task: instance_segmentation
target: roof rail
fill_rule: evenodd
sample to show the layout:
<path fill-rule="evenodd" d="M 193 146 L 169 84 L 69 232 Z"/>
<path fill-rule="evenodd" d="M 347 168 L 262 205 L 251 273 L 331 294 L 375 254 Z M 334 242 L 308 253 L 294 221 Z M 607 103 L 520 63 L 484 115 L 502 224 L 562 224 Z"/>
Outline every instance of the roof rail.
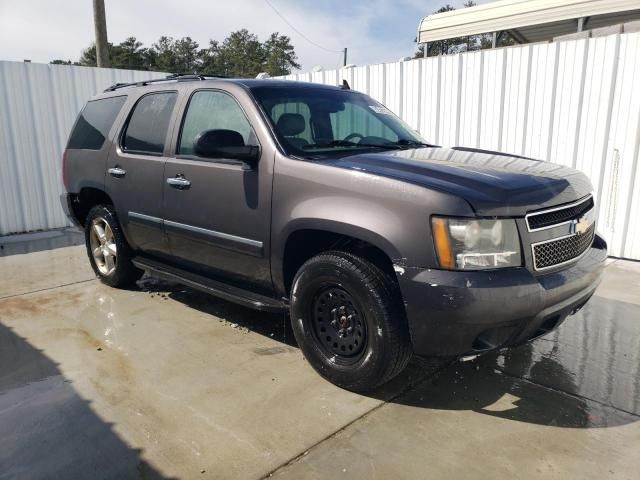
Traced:
<path fill-rule="evenodd" d="M 133 86 L 144 86 L 153 83 L 172 81 L 181 81 L 204 80 L 215 78 L 228 78 L 221 75 L 217 75 L 193 73 L 174 73 L 162 78 L 152 79 L 144 81 L 127 83 L 117 83 L 105 89 L 104 92 L 110 92 L 122 88 Z"/>

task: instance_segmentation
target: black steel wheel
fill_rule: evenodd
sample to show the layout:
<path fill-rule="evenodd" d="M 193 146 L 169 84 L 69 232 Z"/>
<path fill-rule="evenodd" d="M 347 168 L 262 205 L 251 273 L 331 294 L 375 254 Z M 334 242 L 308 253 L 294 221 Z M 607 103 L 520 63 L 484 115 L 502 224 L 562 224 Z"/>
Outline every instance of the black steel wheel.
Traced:
<path fill-rule="evenodd" d="M 367 327 L 366 322 L 362 316 L 363 311 L 351 294 L 340 287 L 330 287 L 318 292 L 311 306 L 313 310 L 309 313 L 313 323 L 313 332 L 318 343 L 324 348 L 326 352 L 335 355 L 337 360 L 345 364 L 356 362 L 362 354 L 367 341 Z"/>
<path fill-rule="evenodd" d="M 360 392 L 370 390 L 388 381 L 403 370 L 411 356 L 411 348 L 404 311 L 398 286 L 393 278 L 365 259 L 347 252 L 336 251 L 321 254 L 307 261 L 298 271 L 293 281 L 291 300 L 291 315 L 292 327 L 298 343 L 308 361 L 321 375 L 337 385 L 350 390 Z"/>

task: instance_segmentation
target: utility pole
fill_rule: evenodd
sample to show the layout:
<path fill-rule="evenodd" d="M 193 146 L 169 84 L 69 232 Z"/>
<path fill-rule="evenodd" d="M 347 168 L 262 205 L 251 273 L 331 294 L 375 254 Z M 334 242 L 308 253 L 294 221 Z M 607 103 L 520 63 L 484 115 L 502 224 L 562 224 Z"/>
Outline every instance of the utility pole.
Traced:
<path fill-rule="evenodd" d="M 94 18 L 95 36 L 96 54 L 97 66 L 107 68 L 111 66 L 109 56 L 107 34 L 105 10 L 104 0 L 93 0 Z"/>
<path fill-rule="evenodd" d="M 345 66 L 346 68 L 347 62 L 347 49 L 345 46 L 344 50 L 343 61 L 343 66 Z"/>

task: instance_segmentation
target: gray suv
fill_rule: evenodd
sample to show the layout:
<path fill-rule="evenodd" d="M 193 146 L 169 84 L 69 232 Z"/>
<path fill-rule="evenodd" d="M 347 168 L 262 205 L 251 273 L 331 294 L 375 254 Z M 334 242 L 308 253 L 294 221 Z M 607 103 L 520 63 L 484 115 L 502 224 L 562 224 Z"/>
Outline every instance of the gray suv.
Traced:
<path fill-rule="evenodd" d="M 599 283 L 608 248 L 596 231 L 592 185 L 585 175 L 570 168 L 507 154 L 464 148 L 445 149 L 428 143 L 380 103 L 344 84 L 342 88 L 276 80 L 217 79 L 196 75 L 174 75 L 160 80 L 113 86 L 87 103 L 77 119 L 64 154 L 65 208 L 69 216 L 85 229 L 88 257 L 99 279 L 115 288 L 132 285 L 145 271 L 258 310 L 289 313 L 296 339 L 307 360 L 321 375 L 340 386 L 357 392 L 372 389 L 391 379 L 405 367 L 411 355 L 465 357 L 522 344 L 551 331 L 588 301 Z"/>

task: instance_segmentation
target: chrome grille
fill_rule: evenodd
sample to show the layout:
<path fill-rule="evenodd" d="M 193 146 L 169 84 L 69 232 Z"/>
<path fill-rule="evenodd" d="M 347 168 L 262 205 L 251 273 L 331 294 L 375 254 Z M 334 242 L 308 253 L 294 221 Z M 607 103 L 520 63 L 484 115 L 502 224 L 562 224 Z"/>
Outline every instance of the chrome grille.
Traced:
<path fill-rule="evenodd" d="M 580 217 L 593 208 L 594 204 L 592 195 L 587 198 L 571 204 L 538 212 L 529 213 L 526 217 L 529 232 L 552 227 L 576 219 Z"/>
<path fill-rule="evenodd" d="M 532 245 L 534 265 L 535 270 L 541 270 L 559 266 L 580 257 L 590 246 L 593 240 L 595 229 L 595 222 L 583 233 L 578 233 L 564 237 L 543 242 Z"/>

